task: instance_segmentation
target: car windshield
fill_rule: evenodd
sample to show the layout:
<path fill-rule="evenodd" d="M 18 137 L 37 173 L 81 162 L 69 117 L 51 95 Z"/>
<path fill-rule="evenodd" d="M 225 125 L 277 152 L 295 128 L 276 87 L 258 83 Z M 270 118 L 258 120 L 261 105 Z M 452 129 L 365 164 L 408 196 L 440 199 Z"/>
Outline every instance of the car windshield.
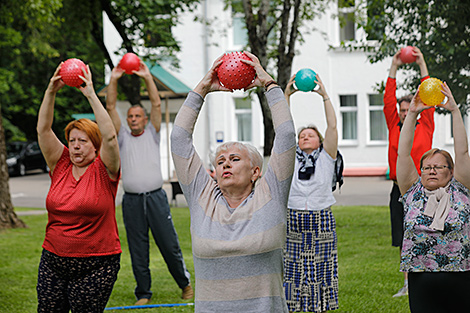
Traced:
<path fill-rule="evenodd" d="M 7 148 L 7 153 L 8 155 L 12 154 L 16 154 L 20 153 L 25 144 L 23 143 L 9 143 L 6 148 Z"/>

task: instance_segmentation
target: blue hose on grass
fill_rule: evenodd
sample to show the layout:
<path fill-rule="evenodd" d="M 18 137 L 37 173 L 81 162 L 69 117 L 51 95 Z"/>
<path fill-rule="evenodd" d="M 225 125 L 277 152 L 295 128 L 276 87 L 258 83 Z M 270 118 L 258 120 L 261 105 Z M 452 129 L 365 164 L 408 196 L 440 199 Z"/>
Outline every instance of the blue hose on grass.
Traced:
<path fill-rule="evenodd" d="M 187 306 L 192 306 L 195 304 L 193 303 L 176 303 L 174 304 L 157 304 L 141 305 L 125 306 L 117 307 L 113 307 L 105 308 L 105 310 L 119 310 L 138 309 L 156 308 L 161 307 L 168 307 Z"/>

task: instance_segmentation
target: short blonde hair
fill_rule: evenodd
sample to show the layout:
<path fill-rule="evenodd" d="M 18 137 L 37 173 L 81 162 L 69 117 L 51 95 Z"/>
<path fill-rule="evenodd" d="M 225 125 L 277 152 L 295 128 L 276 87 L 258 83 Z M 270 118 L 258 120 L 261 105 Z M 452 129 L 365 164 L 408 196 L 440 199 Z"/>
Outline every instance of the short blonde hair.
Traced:
<path fill-rule="evenodd" d="M 216 167 L 216 163 L 215 159 L 221 152 L 229 150 L 231 147 L 235 147 L 241 150 L 248 152 L 250 158 L 250 162 L 252 167 L 259 167 L 262 171 L 263 162 L 263 158 L 259 152 L 255 147 L 250 144 L 238 142 L 227 142 L 218 146 L 215 152 L 211 157 L 211 162 L 214 167 Z"/>
<path fill-rule="evenodd" d="M 451 171 L 454 167 L 454 163 L 452 157 L 448 151 L 437 148 L 434 148 L 429 150 L 423 154 L 420 160 L 420 169 L 421 167 L 422 169 L 424 160 L 431 157 L 436 154 L 441 154 L 446 160 L 447 165 Z"/>

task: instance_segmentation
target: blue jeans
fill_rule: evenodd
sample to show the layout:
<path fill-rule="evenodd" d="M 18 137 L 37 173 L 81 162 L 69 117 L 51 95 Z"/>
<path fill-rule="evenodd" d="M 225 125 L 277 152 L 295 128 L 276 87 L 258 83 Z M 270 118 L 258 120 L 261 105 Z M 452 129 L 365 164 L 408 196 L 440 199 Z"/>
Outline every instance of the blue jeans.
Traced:
<path fill-rule="evenodd" d="M 179 245 L 178 236 L 174 227 L 166 193 L 162 188 L 154 191 L 139 194 L 127 193 L 124 194 L 122 204 L 123 217 L 127 235 L 127 239 L 130 252 L 133 271 L 137 285 L 135 291 L 136 299 L 146 298 L 150 299 L 152 295 L 151 288 L 151 275 L 149 267 L 149 228 L 151 231 L 154 239 L 164 259 L 171 274 L 178 285 L 182 289 L 190 284 L 190 275 L 186 268 L 181 250 Z"/>

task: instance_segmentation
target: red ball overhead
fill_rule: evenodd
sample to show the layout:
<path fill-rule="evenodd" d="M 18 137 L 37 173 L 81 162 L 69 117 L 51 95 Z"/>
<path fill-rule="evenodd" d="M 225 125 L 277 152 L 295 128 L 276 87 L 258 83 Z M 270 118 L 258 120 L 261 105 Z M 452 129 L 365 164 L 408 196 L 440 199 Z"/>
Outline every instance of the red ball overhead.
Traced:
<path fill-rule="evenodd" d="M 78 87 L 85 82 L 78 76 L 83 76 L 82 67 L 86 70 L 86 66 L 84 62 L 79 59 L 75 58 L 67 59 L 62 65 L 59 74 L 66 85 L 73 87 Z"/>
<path fill-rule="evenodd" d="M 400 52 L 400 58 L 403 63 L 412 63 L 416 61 L 416 56 L 413 55 L 413 47 L 411 46 L 405 46 L 407 47 L 403 47 Z"/>
<path fill-rule="evenodd" d="M 255 69 L 251 66 L 240 61 L 243 59 L 251 61 L 251 59 L 243 52 L 233 52 L 224 55 L 222 59 L 223 63 L 218 67 L 217 72 L 220 82 L 223 86 L 233 90 L 238 89 L 243 89 L 250 85 L 255 78 Z"/>
<path fill-rule="evenodd" d="M 140 60 L 138 56 L 136 54 L 132 53 L 126 53 L 121 60 L 119 64 L 119 66 L 123 69 L 124 69 L 126 74 L 132 75 L 134 70 L 138 71 L 140 67 Z"/>

